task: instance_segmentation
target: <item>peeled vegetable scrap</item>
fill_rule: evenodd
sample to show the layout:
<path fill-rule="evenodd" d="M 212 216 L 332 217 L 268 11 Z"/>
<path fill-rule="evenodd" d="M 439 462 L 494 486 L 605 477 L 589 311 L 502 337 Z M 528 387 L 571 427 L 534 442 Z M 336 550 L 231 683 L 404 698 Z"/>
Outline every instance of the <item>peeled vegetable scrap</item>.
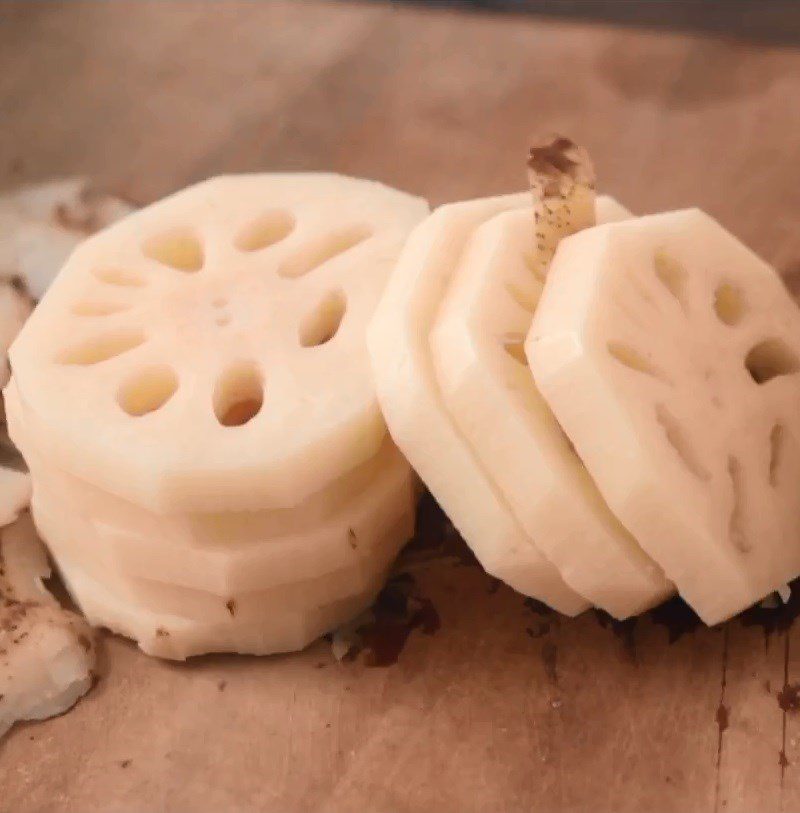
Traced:
<path fill-rule="evenodd" d="M 70 708 L 92 686 L 95 658 L 93 633 L 82 618 L 61 608 L 43 585 L 43 579 L 51 574 L 43 545 L 38 539 L 29 515 L 25 514 L 0 531 L 0 737 L 17 721 L 40 719 L 60 714 Z"/>
<path fill-rule="evenodd" d="M 40 719 L 65 712 L 90 688 L 94 679 L 95 652 L 93 634 L 85 620 L 61 607 L 44 587 L 43 580 L 51 574 L 46 554 L 28 514 L 22 513 L 30 502 L 31 488 L 28 474 L 5 466 L 0 467 L 0 654 L 0 737 L 17 721 Z M 0 196 L 0 348 L 4 354 L 2 378 L 6 382 L 5 352 L 70 251 L 89 233 L 126 214 L 131 208 L 117 199 L 95 192 L 81 178 L 27 186 Z M 1 443 L 4 462 L 14 466 L 18 461 L 3 436 Z"/>

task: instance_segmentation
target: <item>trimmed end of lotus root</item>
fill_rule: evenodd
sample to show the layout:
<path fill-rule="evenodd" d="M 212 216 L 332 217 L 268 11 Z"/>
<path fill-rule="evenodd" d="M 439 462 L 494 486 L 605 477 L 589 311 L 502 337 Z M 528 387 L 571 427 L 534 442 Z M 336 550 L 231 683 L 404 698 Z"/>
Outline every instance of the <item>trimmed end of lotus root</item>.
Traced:
<path fill-rule="evenodd" d="M 558 135 L 552 135 L 534 143 L 530 148 L 527 166 L 530 186 L 535 196 L 542 198 L 559 198 L 571 195 L 575 186 L 580 186 L 594 190 L 596 182 L 594 166 L 587 150 L 566 137 Z"/>
<path fill-rule="evenodd" d="M 566 137 L 555 135 L 536 143 L 530 149 L 528 164 L 528 174 L 533 200 L 535 243 L 533 270 L 539 279 L 543 280 L 560 240 L 581 230 L 595 225 L 595 173 L 593 164 L 587 151 Z"/>

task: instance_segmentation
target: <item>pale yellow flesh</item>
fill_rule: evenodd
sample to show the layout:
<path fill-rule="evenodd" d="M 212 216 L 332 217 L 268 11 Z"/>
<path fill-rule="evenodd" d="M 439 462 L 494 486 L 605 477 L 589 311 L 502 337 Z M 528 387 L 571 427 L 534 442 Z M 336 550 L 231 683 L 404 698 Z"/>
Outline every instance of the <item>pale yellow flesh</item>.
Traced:
<path fill-rule="evenodd" d="M 376 454 L 387 432 L 373 390 L 363 332 L 409 230 L 428 213 L 425 201 L 372 182 L 314 173 L 231 176 L 209 180 L 131 215 L 83 243 L 70 258 L 10 350 L 20 399 L 36 428 L 38 442 L 62 468 L 119 497 L 160 513 L 262 510 L 295 506 Z M 333 297 L 342 303 L 339 311 L 328 306 Z"/>
<path fill-rule="evenodd" d="M 380 586 L 378 581 L 372 590 L 326 606 L 315 606 L 304 612 L 276 608 L 274 612 L 252 624 L 234 624 L 230 622 L 204 621 L 150 611 L 123 601 L 105 585 L 92 579 L 66 559 L 60 562 L 60 571 L 72 595 L 91 624 L 104 627 L 134 640 L 146 654 L 168 659 L 181 660 L 197 655 L 215 652 L 261 655 L 300 650 L 344 621 L 356 616 L 371 604 Z"/>
<path fill-rule="evenodd" d="M 235 545 L 248 545 L 253 539 L 279 537 L 309 532 L 328 522 L 358 494 L 368 489 L 373 482 L 388 470 L 399 471 L 404 468 L 410 477 L 410 467 L 387 437 L 377 454 L 293 508 L 252 511 L 231 511 L 172 514 L 155 514 L 138 505 L 109 493 L 65 471 L 53 462 L 47 448 L 40 445 L 39 426 L 21 404 L 13 380 L 4 391 L 9 434 L 32 468 L 58 479 L 55 490 L 66 495 L 73 509 L 91 517 L 94 522 L 122 529 L 135 535 L 158 538 L 158 545 L 207 550 L 212 557 L 215 550 L 230 551 Z"/>
<path fill-rule="evenodd" d="M 393 439 L 487 570 L 524 594 L 533 596 L 572 616 L 586 608 L 589 604 L 566 585 L 553 564 L 547 560 L 521 527 L 507 503 L 450 416 L 438 386 L 428 343 L 436 312 L 459 259 L 475 229 L 496 214 L 525 205 L 530 198 L 526 195 L 512 195 L 440 207 L 411 234 L 368 330 L 368 341 L 375 384 L 383 412 Z"/>
<path fill-rule="evenodd" d="M 660 602 L 673 591 L 660 570 L 610 512 L 535 385 L 525 357 L 523 345 L 544 284 L 541 267 L 533 262 L 537 252 L 529 206 L 497 215 L 476 230 L 447 291 L 431 335 L 431 345 L 439 385 L 451 415 L 512 508 L 521 525 L 574 590 L 615 617 L 626 618 Z M 597 198 L 597 221 L 604 222 L 632 216 L 613 200 Z M 539 224 L 540 240 L 546 226 Z"/>
<path fill-rule="evenodd" d="M 561 243 L 526 341 L 526 351 L 537 385 L 596 482 L 607 504 L 705 622 L 718 624 L 800 575 L 800 412 L 800 314 L 774 271 L 707 215 L 696 209 L 645 217 L 590 229 Z"/>

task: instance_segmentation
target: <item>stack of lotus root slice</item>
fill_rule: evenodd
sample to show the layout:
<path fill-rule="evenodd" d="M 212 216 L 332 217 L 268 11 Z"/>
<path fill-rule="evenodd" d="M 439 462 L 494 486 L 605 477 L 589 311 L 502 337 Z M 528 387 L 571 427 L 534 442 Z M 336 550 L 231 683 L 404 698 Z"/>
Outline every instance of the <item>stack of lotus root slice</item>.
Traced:
<path fill-rule="evenodd" d="M 586 150 L 558 136 L 531 149 L 529 164 L 531 195 L 507 195 L 448 204 L 437 209 L 411 235 L 368 330 L 375 385 L 392 437 L 487 570 L 518 590 L 572 616 L 594 605 L 621 619 L 643 612 L 677 591 L 707 624 L 719 623 L 776 591 L 786 597 L 786 583 L 800 575 L 800 313 L 775 271 L 708 215 L 696 209 L 635 217 L 612 200 L 595 195 L 594 170 Z"/>
<path fill-rule="evenodd" d="M 425 201 L 375 183 L 326 174 L 266 174 L 222 177 L 199 184 L 124 219 L 79 245 L 16 341 L 10 354 L 13 374 L 5 392 L 9 431 L 29 465 L 33 487 L 32 515 L 70 591 L 89 621 L 134 639 L 146 653 L 177 659 L 214 650 L 261 654 L 298 649 L 367 608 L 379 590 L 398 551 L 413 532 L 417 487 L 412 469 L 389 438 L 374 391 L 365 339 L 365 329 L 410 230 L 429 213 Z"/>

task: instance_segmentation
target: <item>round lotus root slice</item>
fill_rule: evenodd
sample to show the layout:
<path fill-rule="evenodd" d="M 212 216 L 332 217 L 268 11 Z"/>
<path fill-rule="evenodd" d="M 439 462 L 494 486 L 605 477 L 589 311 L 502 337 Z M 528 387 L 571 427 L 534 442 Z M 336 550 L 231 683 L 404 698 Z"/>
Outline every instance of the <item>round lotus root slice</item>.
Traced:
<path fill-rule="evenodd" d="M 53 473 L 33 474 L 33 515 L 56 561 L 67 558 L 90 570 L 97 579 L 117 574 L 207 593 L 215 597 L 214 604 L 219 607 L 241 594 L 283 589 L 288 597 L 297 584 L 319 582 L 314 592 L 338 591 L 337 597 L 359 591 L 363 582 L 385 572 L 401 547 L 412 536 L 417 487 L 406 466 L 395 465 L 384 471 L 368 489 L 353 496 L 351 503 L 319 527 L 278 537 L 255 537 L 246 545 L 200 549 L 163 544 L 157 535 L 135 533 L 124 527 L 98 520 L 91 512 L 75 511 L 75 501 L 62 489 Z M 392 531 L 403 526 L 406 536 Z"/>
<path fill-rule="evenodd" d="M 528 193 L 451 204 L 439 208 L 413 232 L 408 241 L 368 330 L 368 341 L 377 392 L 392 437 L 487 571 L 526 595 L 533 596 L 566 614 L 574 615 L 585 609 L 589 604 L 566 585 L 553 564 L 546 559 L 520 525 L 500 491 L 450 416 L 439 388 L 429 342 L 436 314 L 448 285 L 473 234 L 486 221 L 501 212 L 531 205 Z"/>
<path fill-rule="evenodd" d="M 572 236 L 560 244 L 526 342 L 526 352 L 538 387 L 600 489 L 608 505 L 706 623 L 714 624 L 735 614 L 800 574 L 800 409 L 800 314 L 775 271 L 702 211 L 690 210 L 650 216 L 599 227 Z"/>
<path fill-rule="evenodd" d="M 373 389 L 363 333 L 409 230 L 428 213 L 425 201 L 376 183 L 326 174 L 267 174 L 219 177 L 191 187 L 126 218 L 78 246 L 14 344 L 10 355 L 18 394 L 45 436 L 36 439 L 64 469 L 114 494 L 158 512 L 258 510 L 295 505 L 377 453 L 386 432 Z"/>
<path fill-rule="evenodd" d="M 496 215 L 475 232 L 448 289 L 430 339 L 439 385 L 450 414 L 507 500 L 519 522 L 571 588 L 617 618 L 625 618 L 661 602 L 673 591 L 663 574 L 609 510 L 535 385 L 524 354 L 524 343 L 545 281 L 535 261 L 537 251 L 530 206 Z M 601 197 L 596 200 L 596 220 L 602 223 L 630 215 L 614 201 Z"/>
<path fill-rule="evenodd" d="M 300 573 L 292 580 L 223 595 L 167 582 L 159 571 L 158 560 L 153 556 L 149 575 L 131 575 L 126 572 L 108 545 L 105 529 L 94 526 L 85 518 L 72 514 L 46 491 L 38 490 L 34 510 L 36 524 L 49 546 L 57 563 L 66 562 L 114 593 L 121 601 L 147 612 L 162 613 L 202 621 L 220 621 L 232 627 L 252 624 L 263 620 L 277 609 L 304 612 L 312 608 L 371 593 L 375 594 L 384 581 L 398 549 L 413 534 L 414 514 L 412 506 L 386 511 L 380 516 L 371 534 L 353 532 L 349 542 L 360 553 L 322 575 L 309 578 Z M 273 557 L 280 551 L 282 543 L 278 542 Z"/>
<path fill-rule="evenodd" d="M 408 464 L 387 436 L 376 455 L 294 507 L 259 511 L 207 512 L 185 514 L 156 514 L 129 501 L 111 494 L 65 471 L 51 462 L 47 450 L 40 448 L 32 441 L 42 435 L 30 421 L 30 411 L 21 406 L 13 382 L 4 392 L 9 433 L 24 457 L 37 482 L 52 481 L 51 490 L 71 507 L 72 511 L 86 515 L 95 523 L 116 527 L 130 534 L 152 540 L 161 549 L 167 546 L 229 551 L 239 546 L 249 546 L 257 539 L 267 539 L 312 531 L 347 507 L 356 495 L 368 490 L 377 481 L 393 472 L 395 477 L 411 480 L 412 474 Z"/>
<path fill-rule="evenodd" d="M 310 607 L 304 611 L 277 608 L 270 614 L 251 624 L 234 624 L 229 621 L 199 620 L 148 611 L 126 602 L 102 584 L 85 574 L 80 568 L 65 560 L 59 563 L 59 570 L 69 590 L 90 624 L 103 627 L 134 640 L 146 654 L 167 659 L 182 660 L 199 654 L 233 652 L 243 654 L 263 655 L 300 650 L 345 621 L 354 617 L 369 607 L 379 586 L 373 591 L 326 605 Z"/>

